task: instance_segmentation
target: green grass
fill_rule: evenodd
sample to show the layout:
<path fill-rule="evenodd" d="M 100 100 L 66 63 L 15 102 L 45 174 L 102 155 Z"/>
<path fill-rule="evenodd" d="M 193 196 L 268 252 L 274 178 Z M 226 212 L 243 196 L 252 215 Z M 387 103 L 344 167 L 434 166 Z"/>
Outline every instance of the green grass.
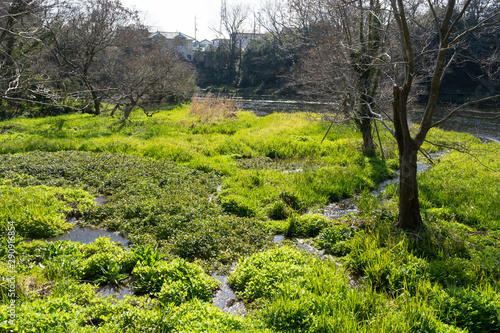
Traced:
<path fill-rule="evenodd" d="M 354 126 L 333 126 L 324 144 L 319 144 L 329 124 L 319 122 L 316 114 L 273 114 L 262 118 L 240 111 L 236 117 L 208 125 L 189 115 L 187 106 L 160 113 L 151 118 L 136 114 L 130 121 L 79 114 L 33 119 L 14 119 L 0 123 L 0 225 L 4 235 L 13 220 L 15 225 L 17 317 L 14 327 L 6 322 L 9 302 L 7 278 L 13 276 L 8 263 L 7 238 L 3 237 L 0 253 L 0 331 L 74 332 L 495 332 L 500 330 L 500 250 L 499 144 L 482 145 L 470 135 L 432 130 L 428 139 L 439 144 L 468 146 L 474 155 L 455 153 L 443 156 L 431 170 L 419 176 L 421 206 L 425 227 L 408 233 L 397 228 L 397 186 L 392 186 L 376 197 L 370 192 L 380 181 L 390 176 L 398 164 L 394 141 L 382 130 L 385 158 L 364 156 L 361 151 L 361 137 Z M 83 226 L 124 232 L 134 245 L 130 250 L 103 237 L 92 244 L 43 240 L 72 228 L 67 219 L 75 215 Z M 208 275 L 216 270 L 227 272 L 237 262 L 228 280 L 251 311 L 245 316 L 226 314 L 209 303 L 218 283 Z M 361 212 L 332 222 L 316 214 L 326 203 L 354 197 Z M 334 257 L 324 261 L 299 249 L 288 239 L 283 246 L 272 246 L 273 232 L 305 238 Z M 95 289 L 104 284 L 120 285 L 133 276 L 135 295 L 121 301 L 96 295 Z M 96 196 L 107 196 L 108 204 L 95 205 Z M 20 237 L 37 238 L 31 242 L 21 241 Z M 436 151 L 428 143 L 425 150 Z"/>
<path fill-rule="evenodd" d="M 14 222 L 14 227 L 18 236 L 36 238 L 57 236 L 72 228 L 70 224 L 66 222 L 68 216 L 80 214 L 84 210 L 94 206 L 95 200 L 88 192 L 79 189 L 75 189 L 51 187 L 43 185 L 23 187 L 18 187 L 7 185 L 0 185 L 0 201 L 3 207 L 0 212 L 0 230 L 3 234 L 7 229 L 8 222 Z M 5 183 L 11 183 L 8 181 L 2 181 Z"/>

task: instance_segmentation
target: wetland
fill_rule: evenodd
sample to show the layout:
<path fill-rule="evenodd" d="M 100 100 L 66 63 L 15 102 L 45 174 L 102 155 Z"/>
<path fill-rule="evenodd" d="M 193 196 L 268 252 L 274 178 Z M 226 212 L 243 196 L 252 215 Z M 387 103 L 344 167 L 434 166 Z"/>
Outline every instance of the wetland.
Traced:
<path fill-rule="evenodd" d="M 189 113 L 188 105 L 146 117 L 138 114 L 124 122 L 110 117 L 79 114 L 0 122 L 0 225 L 3 231 L 14 221 L 16 268 L 14 274 L 8 264 L 8 237 L 2 238 L 0 331 L 69 332 L 332 332 L 407 332 L 413 330 L 435 332 L 493 332 L 499 329 L 500 205 L 500 145 L 494 140 L 484 141 L 469 134 L 436 129 L 429 134 L 429 141 L 442 145 L 468 147 L 465 154 L 425 144 L 426 152 L 439 155 L 432 167 L 419 174 L 420 198 L 425 227 L 408 233 L 397 228 L 397 150 L 388 132 L 380 132 L 386 155 L 365 156 L 361 150 L 362 137 L 353 125 L 334 124 L 325 141 L 320 143 L 329 125 L 316 113 L 274 113 L 263 116 L 241 110 L 231 118 L 202 121 Z M 8 323 L 7 309 L 11 298 L 16 301 L 16 322 Z M 10 297 L 6 281 L 15 276 L 15 297 Z"/>

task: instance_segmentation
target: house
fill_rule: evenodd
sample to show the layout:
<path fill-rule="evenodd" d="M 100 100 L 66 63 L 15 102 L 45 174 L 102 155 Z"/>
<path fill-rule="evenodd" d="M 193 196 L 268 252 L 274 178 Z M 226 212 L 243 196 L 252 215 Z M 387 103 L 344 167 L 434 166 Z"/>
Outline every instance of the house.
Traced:
<path fill-rule="evenodd" d="M 205 39 L 201 41 L 196 41 L 193 43 L 193 47 L 195 51 L 197 51 L 204 52 L 213 48 L 214 46 L 212 41 Z"/>
<path fill-rule="evenodd" d="M 237 36 L 237 40 L 241 49 L 243 49 L 247 47 L 252 39 L 264 38 L 265 34 L 254 32 L 239 32 Z"/>
<path fill-rule="evenodd" d="M 191 61 L 193 60 L 193 48 L 194 38 L 180 32 L 169 32 L 157 31 L 150 34 L 150 38 L 159 40 L 164 42 L 168 45 L 174 47 L 186 60 Z"/>
<path fill-rule="evenodd" d="M 213 39 L 212 42 L 213 47 L 217 49 L 218 48 L 223 45 L 229 45 L 229 41 L 228 39 L 218 38 L 217 39 Z"/>

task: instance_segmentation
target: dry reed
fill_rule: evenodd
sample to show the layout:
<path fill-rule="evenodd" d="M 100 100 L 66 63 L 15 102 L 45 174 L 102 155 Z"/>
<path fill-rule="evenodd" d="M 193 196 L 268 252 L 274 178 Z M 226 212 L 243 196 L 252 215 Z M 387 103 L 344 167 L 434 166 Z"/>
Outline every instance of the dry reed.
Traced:
<path fill-rule="evenodd" d="M 204 123 L 211 123 L 224 118 L 231 118 L 236 116 L 236 111 L 238 106 L 234 98 L 230 96 L 214 95 L 210 93 L 203 95 L 193 96 L 191 101 L 190 110 L 190 114 L 199 118 L 200 121 Z"/>

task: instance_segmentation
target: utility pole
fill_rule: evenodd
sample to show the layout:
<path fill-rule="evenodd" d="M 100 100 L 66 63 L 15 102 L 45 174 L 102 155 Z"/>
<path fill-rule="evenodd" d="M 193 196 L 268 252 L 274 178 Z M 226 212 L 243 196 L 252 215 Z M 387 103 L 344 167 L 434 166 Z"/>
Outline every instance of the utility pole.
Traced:
<path fill-rule="evenodd" d="M 197 18 L 195 14 L 195 18 L 194 23 L 195 24 L 194 31 L 194 38 L 196 42 L 197 40 Z"/>
<path fill-rule="evenodd" d="M 221 0 L 221 12 L 220 29 L 221 34 L 223 30 L 223 25 L 226 20 L 227 15 L 226 6 L 226 0 Z"/>

